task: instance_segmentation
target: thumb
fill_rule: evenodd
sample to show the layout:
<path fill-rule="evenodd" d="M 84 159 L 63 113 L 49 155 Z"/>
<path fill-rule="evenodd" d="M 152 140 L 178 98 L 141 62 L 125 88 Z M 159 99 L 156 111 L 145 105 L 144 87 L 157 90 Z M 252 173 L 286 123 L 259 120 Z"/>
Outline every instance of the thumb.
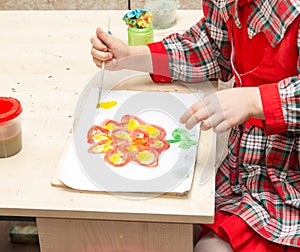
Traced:
<path fill-rule="evenodd" d="M 104 44 L 109 48 L 111 45 L 111 44 L 108 34 L 105 32 L 99 27 L 98 27 L 96 31 L 96 34 L 97 36 L 102 42 Z"/>

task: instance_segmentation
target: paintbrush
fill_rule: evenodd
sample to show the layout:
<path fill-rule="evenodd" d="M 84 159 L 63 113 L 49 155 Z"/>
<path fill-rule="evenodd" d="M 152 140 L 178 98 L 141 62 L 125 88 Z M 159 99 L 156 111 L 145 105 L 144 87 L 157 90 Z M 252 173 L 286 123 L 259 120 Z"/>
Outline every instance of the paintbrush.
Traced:
<path fill-rule="evenodd" d="M 99 108 L 100 110 L 101 102 L 102 99 L 101 98 L 103 87 L 104 79 L 105 65 L 105 61 L 103 61 L 102 64 L 100 75 L 99 87 L 98 98 L 97 104 L 96 107 L 97 111 L 98 111 Z M 107 33 L 110 34 L 111 34 L 110 27 L 110 17 L 109 17 L 107 25 Z"/>

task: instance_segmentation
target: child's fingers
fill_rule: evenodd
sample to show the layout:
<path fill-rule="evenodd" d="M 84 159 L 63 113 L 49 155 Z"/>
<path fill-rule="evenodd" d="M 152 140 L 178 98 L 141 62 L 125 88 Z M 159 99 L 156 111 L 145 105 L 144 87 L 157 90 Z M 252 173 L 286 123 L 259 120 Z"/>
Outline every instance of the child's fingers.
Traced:
<path fill-rule="evenodd" d="M 213 128 L 214 130 L 214 132 L 219 133 L 223 133 L 227 131 L 230 127 L 227 122 L 227 121 L 224 120 L 221 122 Z"/>
<path fill-rule="evenodd" d="M 191 129 L 197 124 L 200 123 L 208 118 L 208 116 L 206 110 L 203 108 L 202 108 L 195 112 L 196 113 L 191 114 L 191 117 L 187 120 L 185 124 L 186 128 L 190 130 Z"/>
<path fill-rule="evenodd" d="M 110 47 L 112 42 L 111 35 L 109 35 L 105 32 L 99 27 L 98 27 L 96 31 L 96 35 L 98 39 L 99 40 L 100 40 L 103 45 L 107 48 L 107 51 Z"/>
<path fill-rule="evenodd" d="M 93 61 L 97 67 L 101 68 L 102 66 L 102 61 L 99 60 L 93 57 L 93 59 L 92 57 Z"/>
<path fill-rule="evenodd" d="M 208 118 L 208 114 L 203 102 L 204 101 L 199 101 L 195 103 L 181 116 L 180 121 L 181 123 L 185 124 L 187 129 L 191 129 L 192 128 L 198 123 Z"/>
<path fill-rule="evenodd" d="M 212 128 L 215 132 L 219 131 L 223 131 L 224 126 L 226 123 L 225 119 L 224 121 L 224 117 L 223 113 L 219 113 L 217 110 L 216 112 L 212 113 L 207 119 L 201 122 L 201 129 L 204 130 L 208 130 Z"/>
<path fill-rule="evenodd" d="M 98 50 L 103 51 L 108 51 L 108 49 L 106 45 L 95 35 L 90 38 L 90 43 L 91 41 L 92 46 Z"/>
<path fill-rule="evenodd" d="M 192 116 L 193 118 L 193 114 L 197 112 L 200 108 L 201 106 L 202 105 L 198 102 L 194 103 L 180 118 L 180 122 L 183 124 L 185 124 Z"/>
<path fill-rule="evenodd" d="M 97 49 L 94 47 L 92 47 L 91 52 L 92 57 L 100 61 L 106 61 L 112 59 L 113 56 L 111 52 L 107 52 L 101 51 Z"/>

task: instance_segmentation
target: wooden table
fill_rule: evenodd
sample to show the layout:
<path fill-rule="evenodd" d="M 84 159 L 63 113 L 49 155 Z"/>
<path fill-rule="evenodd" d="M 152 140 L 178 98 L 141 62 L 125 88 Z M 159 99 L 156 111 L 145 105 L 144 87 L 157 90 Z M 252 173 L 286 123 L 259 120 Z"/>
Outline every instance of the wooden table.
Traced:
<path fill-rule="evenodd" d="M 38 227 L 41 251 L 67 251 L 192 251 L 193 243 L 193 223 L 212 223 L 214 213 L 214 134 L 210 131 L 201 133 L 198 159 L 193 187 L 189 194 L 184 197 L 161 196 L 149 199 L 123 198 L 104 193 L 80 192 L 66 188 L 58 188 L 51 186 L 51 180 L 72 127 L 74 110 L 81 91 L 98 70 L 91 60 L 90 51 L 91 45 L 89 39 L 98 25 L 105 27 L 108 17 L 111 16 L 111 31 L 126 40 L 126 27 L 121 19 L 125 11 L 1 11 L 0 18 L 0 95 L 17 97 L 21 102 L 24 109 L 22 117 L 24 148 L 17 156 L 0 160 L 0 216 L 23 216 L 36 217 Z M 174 31 L 182 31 L 197 21 L 202 14 L 197 11 L 178 11 L 178 20 L 177 25 L 167 30 L 155 31 L 156 40 Z M 211 169 L 212 175 L 203 180 L 203 171 Z M 164 88 L 177 88 L 169 83 Z M 161 88 L 161 85 L 151 84 L 153 88 Z"/>

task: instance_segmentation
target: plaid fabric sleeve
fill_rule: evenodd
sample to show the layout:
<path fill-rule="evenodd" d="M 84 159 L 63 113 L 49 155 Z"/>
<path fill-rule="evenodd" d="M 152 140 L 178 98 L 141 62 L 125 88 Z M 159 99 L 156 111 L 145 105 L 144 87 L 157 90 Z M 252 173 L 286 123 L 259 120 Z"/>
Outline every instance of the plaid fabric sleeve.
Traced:
<path fill-rule="evenodd" d="M 182 35 L 177 33 L 171 35 L 167 37 L 162 41 L 166 49 L 168 56 L 169 65 L 171 78 L 174 80 L 181 80 L 189 82 L 200 82 L 209 79 L 220 79 L 227 82 L 232 76 L 230 61 L 231 46 L 228 37 L 227 27 L 219 12 L 218 8 L 211 1 L 205 0 L 203 2 L 203 8 L 205 17 L 203 18 Z"/>
<path fill-rule="evenodd" d="M 272 83 L 274 84 L 268 84 L 259 86 L 261 97 L 264 113 L 265 120 L 264 121 L 264 130 L 266 134 L 266 135 L 279 134 L 285 132 L 286 132 L 286 123 L 285 123 L 283 114 L 282 110 L 281 101 L 278 89 L 278 84 L 276 83 Z"/>
<path fill-rule="evenodd" d="M 287 79 L 283 80 L 278 84 L 279 88 L 279 92 L 281 99 L 284 118 L 287 125 L 287 131 L 292 132 L 299 134 L 300 132 L 300 25 L 298 28 L 298 37 L 297 41 L 298 47 L 298 63 L 297 61 L 298 76 L 294 76 Z"/>

